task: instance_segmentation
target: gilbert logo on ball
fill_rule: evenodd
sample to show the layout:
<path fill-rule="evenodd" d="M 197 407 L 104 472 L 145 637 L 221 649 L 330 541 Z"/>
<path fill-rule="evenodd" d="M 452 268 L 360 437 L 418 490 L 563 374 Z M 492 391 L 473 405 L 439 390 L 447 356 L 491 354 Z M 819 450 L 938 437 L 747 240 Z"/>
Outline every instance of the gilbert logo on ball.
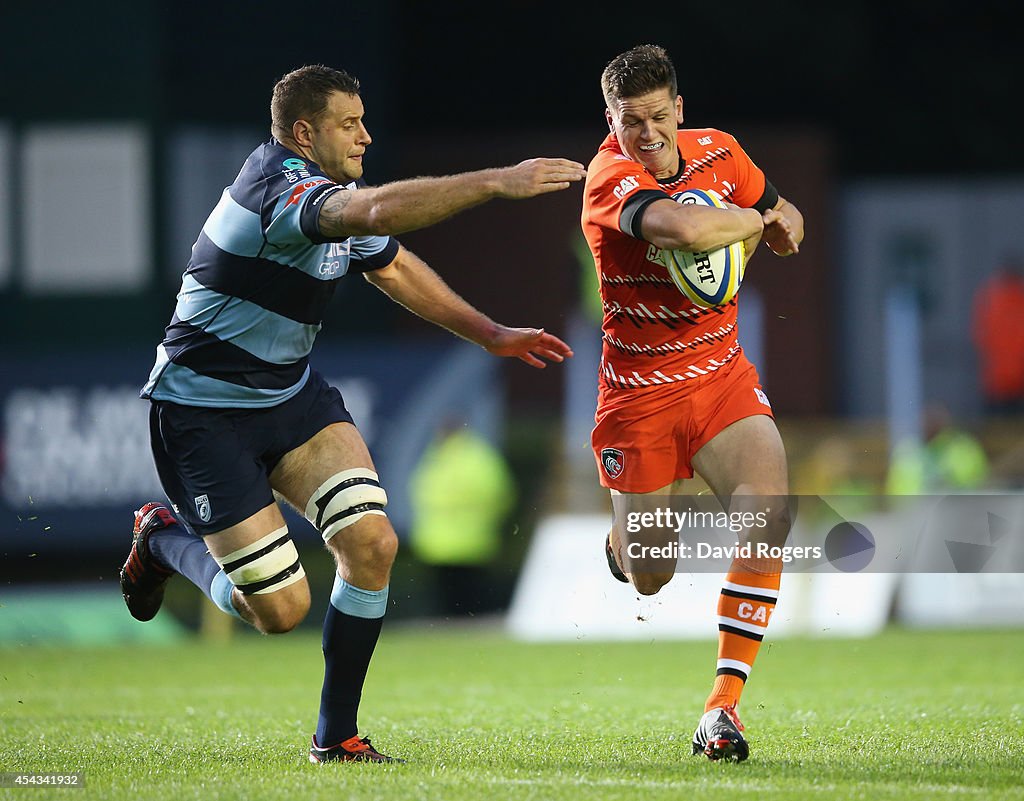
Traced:
<path fill-rule="evenodd" d="M 677 288 L 696 305 L 703 308 L 709 308 L 727 303 L 735 297 L 743 278 L 744 264 L 744 247 L 741 241 L 725 247 L 710 251 L 693 253 L 681 250 L 665 251 L 665 264 L 672 280 Z M 691 204 L 725 208 L 725 204 L 713 194 L 703 190 L 692 189 L 673 194 L 672 198 L 681 204 Z"/>

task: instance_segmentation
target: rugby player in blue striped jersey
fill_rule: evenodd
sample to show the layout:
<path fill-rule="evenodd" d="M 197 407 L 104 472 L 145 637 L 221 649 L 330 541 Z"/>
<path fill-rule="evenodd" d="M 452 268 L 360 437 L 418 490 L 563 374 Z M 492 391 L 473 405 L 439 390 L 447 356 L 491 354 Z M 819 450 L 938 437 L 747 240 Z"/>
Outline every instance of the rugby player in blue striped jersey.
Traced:
<path fill-rule="evenodd" d="M 358 80 L 342 71 L 311 64 L 288 73 L 275 84 L 271 106 L 272 138 L 252 153 L 207 220 L 193 248 L 174 311 L 142 395 L 151 401 L 151 442 L 158 473 L 174 511 L 156 501 L 136 511 L 131 552 L 121 572 L 122 593 L 133 617 L 151 620 L 161 605 L 166 581 L 177 572 L 196 584 L 218 607 L 267 633 L 289 632 L 305 617 L 311 604 L 307 580 L 274 492 L 298 509 L 320 532 L 338 567 L 323 627 L 324 678 L 318 724 L 309 751 L 310 761 L 394 761 L 358 735 L 357 712 L 361 691 L 386 608 L 390 570 L 399 544 L 385 512 L 387 500 L 370 455 L 338 391 L 326 383 L 307 361 L 337 281 L 355 272 L 418 315 L 498 355 L 516 357 L 536 368 L 572 356 L 568 344 L 541 329 L 508 327 L 495 322 L 456 295 L 426 263 L 400 245 L 392 235 L 428 226 L 495 197 L 517 199 L 565 189 L 585 176 L 583 165 L 561 158 L 535 158 L 512 166 L 366 187 L 361 162 L 370 142 Z"/>

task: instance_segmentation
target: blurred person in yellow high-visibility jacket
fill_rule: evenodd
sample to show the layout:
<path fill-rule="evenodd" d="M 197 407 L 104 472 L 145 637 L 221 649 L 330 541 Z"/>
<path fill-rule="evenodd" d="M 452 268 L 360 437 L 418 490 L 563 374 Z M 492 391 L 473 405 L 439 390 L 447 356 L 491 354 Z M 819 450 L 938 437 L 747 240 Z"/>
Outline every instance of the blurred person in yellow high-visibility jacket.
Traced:
<path fill-rule="evenodd" d="M 436 577 L 438 601 L 445 614 L 466 614 L 493 610 L 497 603 L 489 571 L 501 551 L 503 526 L 516 498 L 515 482 L 503 454 L 478 433 L 461 424 L 446 423 L 428 447 L 410 479 L 410 498 L 413 512 L 410 539 L 413 552 L 420 561 L 432 567 Z"/>
<path fill-rule="evenodd" d="M 924 422 L 924 442 L 920 444 L 909 441 L 898 443 L 894 451 L 886 479 L 886 491 L 891 495 L 909 495 L 950 492 L 968 492 L 982 489 L 990 474 L 989 460 L 983 446 L 975 436 L 955 424 L 948 408 L 938 403 L 933 403 L 926 410 Z"/>

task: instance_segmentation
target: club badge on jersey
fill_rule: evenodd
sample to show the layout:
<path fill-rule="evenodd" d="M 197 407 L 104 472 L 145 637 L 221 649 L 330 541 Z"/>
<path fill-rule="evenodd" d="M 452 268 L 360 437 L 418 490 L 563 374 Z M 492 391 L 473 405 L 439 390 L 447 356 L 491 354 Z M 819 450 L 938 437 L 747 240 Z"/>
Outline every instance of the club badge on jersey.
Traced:
<path fill-rule="evenodd" d="M 211 522 L 212 514 L 212 509 L 208 495 L 204 494 L 194 498 L 194 502 L 196 507 L 197 513 L 201 521 L 205 523 Z"/>
<path fill-rule="evenodd" d="M 621 475 L 624 469 L 624 455 L 621 450 L 614 448 L 604 448 L 601 452 L 601 461 L 605 471 L 610 479 L 616 479 Z"/>

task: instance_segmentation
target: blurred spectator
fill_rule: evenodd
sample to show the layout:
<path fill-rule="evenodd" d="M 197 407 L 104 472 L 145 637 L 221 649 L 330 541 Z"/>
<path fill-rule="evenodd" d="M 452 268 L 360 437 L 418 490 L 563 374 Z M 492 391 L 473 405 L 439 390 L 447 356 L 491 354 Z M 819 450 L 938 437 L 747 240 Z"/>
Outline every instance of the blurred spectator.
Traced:
<path fill-rule="evenodd" d="M 412 550 L 418 559 L 433 568 L 436 594 L 442 613 L 452 615 L 494 611 L 501 605 L 493 590 L 489 569 L 499 555 L 502 543 L 502 526 L 515 501 L 516 491 L 511 473 L 502 454 L 475 432 L 461 424 L 449 423 L 441 427 L 410 478 L 410 497 L 413 515 L 410 536 Z"/>
<path fill-rule="evenodd" d="M 924 443 L 908 442 L 900 443 L 895 447 L 887 478 L 886 491 L 893 495 L 916 495 L 954 491 L 967 491 L 982 488 L 989 475 L 989 460 L 983 447 L 973 435 L 955 425 L 948 408 L 940 404 L 934 404 L 925 411 L 924 430 Z"/>
<path fill-rule="evenodd" d="M 1024 263 L 1018 254 L 1007 257 L 991 277 L 980 286 L 973 305 L 972 335 L 980 360 L 981 382 L 987 410 L 993 414 L 1018 414 L 1024 412 Z"/>
<path fill-rule="evenodd" d="M 804 461 L 796 467 L 794 479 L 795 494 L 806 495 L 836 495 L 840 496 L 869 495 L 877 491 L 877 487 L 858 470 L 852 444 L 848 439 L 836 434 L 820 440 Z"/>
<path fill-rule="evenodd" d="M 878 484 L 867 478 L 859 464 L 852 439 L 841 434 L 832 434 L 819 440 L 804 459 L 794 463 L 792 489 L 793 495 L 813 497 L 795 499 L 796 505 L 791 506 L 791 511 L 798 509 L 801 525 L 794 528 L 790 543 L 796 545 L 820 545 L 821 538 L 836 525 L 835 519 L 836 513 L 849 520 L 876 511 L 879 492 Z M 814 496 L 824 499 L 824 504 L 815 502 Z"/>

